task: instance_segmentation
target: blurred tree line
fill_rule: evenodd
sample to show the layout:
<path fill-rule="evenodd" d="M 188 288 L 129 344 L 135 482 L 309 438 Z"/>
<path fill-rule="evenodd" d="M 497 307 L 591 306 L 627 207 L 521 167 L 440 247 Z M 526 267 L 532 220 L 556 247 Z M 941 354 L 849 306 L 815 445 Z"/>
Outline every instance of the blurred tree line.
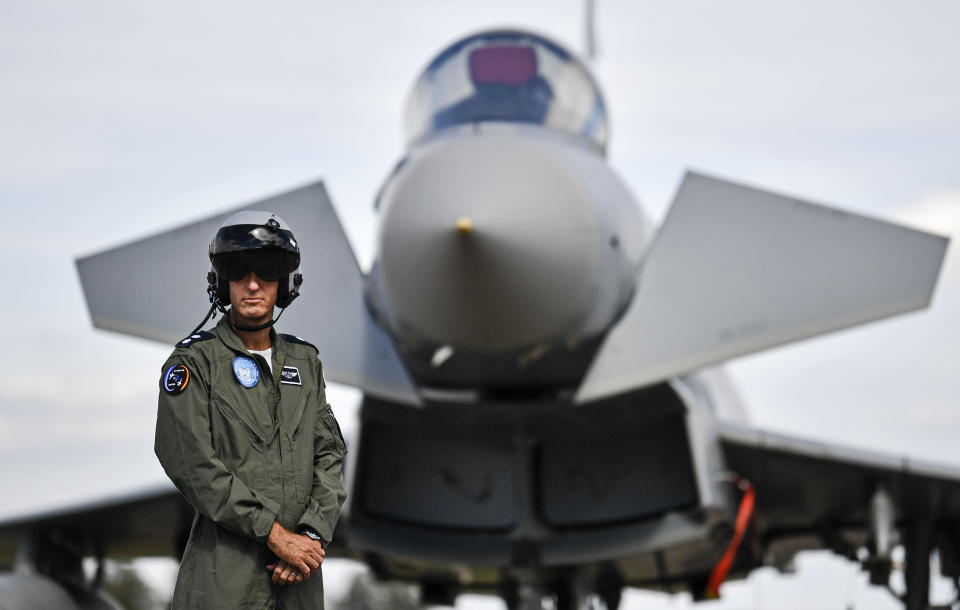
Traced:
<path fill-rule="evenodd" d="M 401 583 L 390 583 L 378 582 L 365 572 L 355 578 L 345 599 L 329 610 L 420 610 L 425 607 L 420 604 L 418 591 L 415 586 Z"/>
<path fill-rule="evenodd" d="M 355 577 L 345 598 L 339 602 L 327 604 L 327 610 L 423 610 L 425 607 L 419 603 L 419 595 L 416 586 L 399 583 L 377 582 L 369 573 L 361 573 Z M 169 595 L 166 599 L 142 580 L 131 563 L 112 562 L 104 581 L 104 589 L 111 595 L 127 610 L 166 610 L 169 606 Z"/>

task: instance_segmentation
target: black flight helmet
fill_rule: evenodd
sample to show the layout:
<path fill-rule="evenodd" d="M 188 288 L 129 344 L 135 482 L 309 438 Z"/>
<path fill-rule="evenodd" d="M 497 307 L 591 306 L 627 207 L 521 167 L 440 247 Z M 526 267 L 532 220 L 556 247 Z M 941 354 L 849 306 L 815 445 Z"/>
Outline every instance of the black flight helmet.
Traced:
<path fill-rule="evenodd" d="M 277 307 L 286 308 L 298 295 L 302 282 L 300 249 L 289 226 L 275 214 L 259 211 L 242 211 L 228 218 L 218 230 L 209 246 L 209 256 L 212 266 L 208 278 L 208 292 L 212 302 L 224 311 L 229 302 L 229 282 L 242 279 L 251 272 L 266 281 L 278 281 Z"/>

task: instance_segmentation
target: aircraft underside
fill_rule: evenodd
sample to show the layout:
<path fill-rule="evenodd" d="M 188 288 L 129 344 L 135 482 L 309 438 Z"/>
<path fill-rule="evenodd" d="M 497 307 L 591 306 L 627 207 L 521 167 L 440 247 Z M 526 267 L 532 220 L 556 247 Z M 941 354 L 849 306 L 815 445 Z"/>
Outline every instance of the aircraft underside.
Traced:
<path fill-rule="evenodd" d="M 361 412 L 361 430 L 348 478 L 354 482 L 346 531 L 350 543 L 380 578 L 422 582 L 425 599 L 435 602 L 449 601 L 462 590 L 478 590 L 502 595 L 510 608 L 537 607 L 543 597 L 554 598 L 558 608 L 579 608 L 592 599 L 614 609 L 624 585 L 688 588 L 699 598 L 714 565 L 732 536 L 731 512 L 719 505 L 707 506 L 701 490 L 708 473 L 699 471 L 690 449 L 688 411 L 670 384 L 662 384 L 583 408 L 546 399 L 502 400 L 482 404 L 432 400 L 422 408 L 408 408 L 367 396 Z"/>

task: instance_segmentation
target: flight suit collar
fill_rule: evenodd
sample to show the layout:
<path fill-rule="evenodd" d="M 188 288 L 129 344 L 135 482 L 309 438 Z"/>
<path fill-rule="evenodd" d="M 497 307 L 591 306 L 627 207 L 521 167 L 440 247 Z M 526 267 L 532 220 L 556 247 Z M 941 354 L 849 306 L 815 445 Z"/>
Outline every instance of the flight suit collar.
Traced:
<path fill-rule="evenodd" d="M 215 328 L 215 332 L 224 344 L 233 351 L 241 353 L 247 353 L 249 352 L 243 342 L 230 323 L 229 311 L 220 319 Z M 272 326 L 269 331 L 274 363 L 278 362 L 280 356 L 285 350 L 282 342 Z"/>

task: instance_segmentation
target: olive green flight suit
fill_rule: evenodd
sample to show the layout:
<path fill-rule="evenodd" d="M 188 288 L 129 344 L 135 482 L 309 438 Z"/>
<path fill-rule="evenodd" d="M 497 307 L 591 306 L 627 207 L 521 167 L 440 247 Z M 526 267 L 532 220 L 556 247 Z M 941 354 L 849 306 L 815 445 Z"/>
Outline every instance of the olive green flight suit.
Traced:
<path fill-rule="evenodd" d="M 277 560 L 265 544 L 274 521 L 294 532 L 309 527 L 322 537 L 325 548 L 330 543 L 345 493 L 342 481 L 342 465 L 346 450 L 340 430 L 325 396 L 321 365 L 314 347 L 294 337 L 270 332 L 272 343 L 272 373 L 261 356 L 250 354 L 224 317 L 212 332 L 194 335 L 181 341 L 163 367 L 154 450 L 168 476 L 197 511 L 181 563 L 172 608 L 232 609 L 241 608 L 323 608 L 323 583 L 320 571 L 302 582 L 280 587 L 272 585 L 266 566 Z M 234 373 L 233 361 L 238 355 L 254 359 L 261 374 L 256 386 L 245 388 Z M 300 384 L 280 383 L 284 370 L 286 379 L 296 381 L 298 372 Z"/>

